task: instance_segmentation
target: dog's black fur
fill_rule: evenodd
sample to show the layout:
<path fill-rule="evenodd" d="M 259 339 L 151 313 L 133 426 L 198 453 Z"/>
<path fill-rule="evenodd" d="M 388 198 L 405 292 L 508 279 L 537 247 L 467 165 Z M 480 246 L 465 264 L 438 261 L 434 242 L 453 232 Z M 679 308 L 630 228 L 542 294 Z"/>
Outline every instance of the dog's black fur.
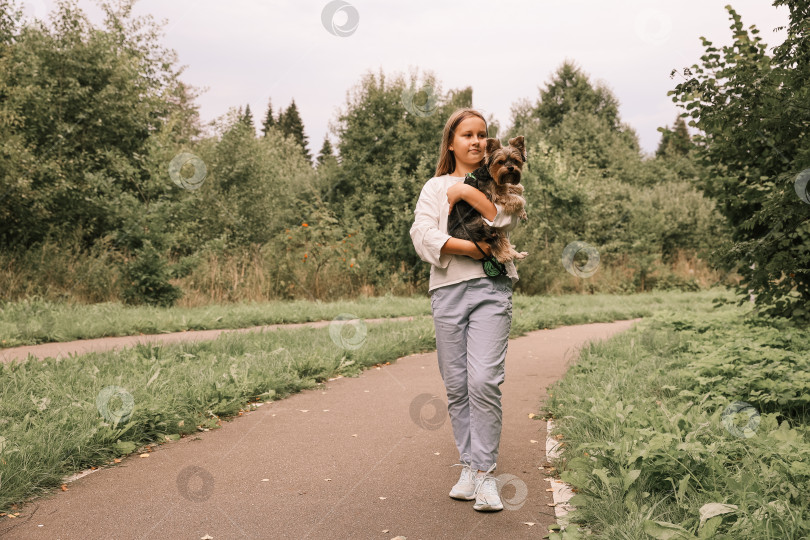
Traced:
<path fill-rule="evenodd" d="M 462 199 L 456 203 L 448 219 L 448 234 L 454 237 L 475 242 L 484 242 L 491 244 L 497 239 L 498 231 L 485 223 L 478 212 L 466 201 Z M 472 186 L 482 192 L 492 202 L 491 192 L 492 193 L 491 185 L 494 181 L 485 165 L 475 170 L 465 178 L 464 183 Z"/>

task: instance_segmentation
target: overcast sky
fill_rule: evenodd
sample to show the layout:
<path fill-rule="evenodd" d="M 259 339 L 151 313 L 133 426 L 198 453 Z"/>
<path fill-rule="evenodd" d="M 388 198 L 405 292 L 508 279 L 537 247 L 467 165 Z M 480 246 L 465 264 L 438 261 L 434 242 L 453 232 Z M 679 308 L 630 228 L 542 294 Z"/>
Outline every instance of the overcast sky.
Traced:
<path fill-rule="evenodd" d="M 769 0 L 685 0 L 665 2 L 653 0 L 506 0 L 497 2 L 477 0 L 375 0 L 316 0 L 139 0 L 134 11 L 166 21 L 164 44 L 178 52 L 179 64 L 187 66 L 182 80 L 206 91 L 198 99 L 201 117 L 206 122 L 226 113 L 230 107 L 250 104 L 258 124 L 264 116 L 269 97 L 276 112 L 295 98 L 309 141 L 310 153 L 316 155 L 339 108 L 344 108 L 348 90 L 358 83 L 365 72 L 383 70 L 387 75 L 434 72 L 444 91 L 472 86 L 474 106 L 508 128 L 511 106 L 523 97 L 534 101 L 557 67 L 566 59 L 575 61 L 590 78 L 606 84 L 619 99 L 621 118 L 637 130 L 643 151 L 654 152 L 660 138 L 657 127 L 672 124 L 679 110 L 667 94 L 681 79 L 670 79 L 670 70 L 697 64 L 702 53 L 701 35 L 720 46 L 731 43 L 730 19 L 723 6 L 729 3 L 741 14 L 744 26 L 756 25 L 770 47 L 782 42 L 785 33 L 772 30 L 788 22 L 788 10 L 771 6 Z M 23 3 L 27 14 L 42 15 L 53 5 L 53 0 L 29 0 Z M 79 1 L 94 20 L 100 20 L 94 1 Z M 330 7 L 335 15 L 323 17 Z"/>

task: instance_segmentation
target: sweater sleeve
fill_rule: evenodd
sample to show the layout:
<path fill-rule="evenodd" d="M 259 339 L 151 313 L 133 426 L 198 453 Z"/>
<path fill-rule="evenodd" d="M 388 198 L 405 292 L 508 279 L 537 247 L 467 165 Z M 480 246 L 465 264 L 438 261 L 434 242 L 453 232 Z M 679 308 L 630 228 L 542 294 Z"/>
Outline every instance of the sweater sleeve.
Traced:
<path fill-rule="evenodd" d="M 414 210 L 415 220 L 409 232 L 416 252 L 420 259 L 440 268 L 446 268 L 451 260 L 451 254 L 441 254 L 440 250 L 451 236 L 440 229 L 439 220 L 441 205 L 441 200 L 438 188 L 440 187 L 440 183 L 428 181 L 422 189 Z"/>

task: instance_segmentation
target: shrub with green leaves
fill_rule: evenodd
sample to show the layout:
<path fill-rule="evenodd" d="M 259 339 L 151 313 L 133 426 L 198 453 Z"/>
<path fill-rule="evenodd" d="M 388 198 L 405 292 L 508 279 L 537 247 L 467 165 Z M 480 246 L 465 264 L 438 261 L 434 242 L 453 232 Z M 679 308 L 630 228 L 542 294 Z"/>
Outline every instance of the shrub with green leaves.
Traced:
<path fill-rule="evenodd" d="M 144 242 L 143 247 L 135 252 L 135 257 L 124 264 L 123 272 L 125 285 L 123 291 L 124 301 L 128 304 L 146 304 L 155 306 L 170 307 L 183 295 L 182 290 L 168 282 L 171 276 L 166 262 L 148 240 Z"/>

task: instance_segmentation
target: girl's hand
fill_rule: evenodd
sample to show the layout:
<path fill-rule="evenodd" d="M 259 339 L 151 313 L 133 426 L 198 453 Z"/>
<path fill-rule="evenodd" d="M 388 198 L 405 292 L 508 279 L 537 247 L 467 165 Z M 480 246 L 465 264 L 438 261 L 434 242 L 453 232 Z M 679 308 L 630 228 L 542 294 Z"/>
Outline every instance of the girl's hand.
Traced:
<path fill-rule="evenodd" d="M 447 198 L 450 205 L 448 215 L 451 213 L 454 206 L 459 200 L 464 200 L 469 188 L 473 187 L 461 182 L 457 182 L 459 183 L 454 184 L 447 189 Z"/>
<path fill-rule="evenodd" d="M 477 242 L 478 246 L 480 246 L 482 251 L 487 255 L 485 256 L 491 256 L 491 247 L 485 242 Z M 473 252 L 470 256 L 476 260 L 480 260 L 484 258 L 480 251 L 472 244 L 472 252 Z"/>

